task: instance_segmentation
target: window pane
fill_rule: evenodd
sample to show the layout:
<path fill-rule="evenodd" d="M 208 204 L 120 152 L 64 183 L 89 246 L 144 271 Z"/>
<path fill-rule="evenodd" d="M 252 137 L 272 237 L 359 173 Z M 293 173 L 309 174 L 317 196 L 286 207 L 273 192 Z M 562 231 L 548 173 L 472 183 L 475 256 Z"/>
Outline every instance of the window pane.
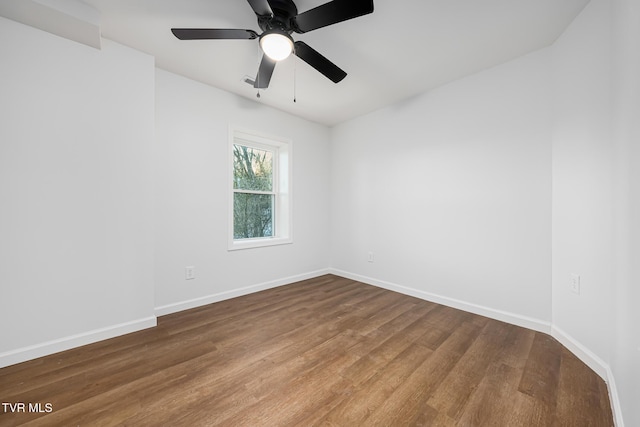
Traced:
<path fill-rule="evenodd" d="M 241 145 L 233 145 L 234 159 L 234 189 L 248 190 L 269 191 L 273 191 L 273 152 L 245 146 Z"/>
<path fill-rule="evenodd" d="M 234 193 L 234 239 L 268 237 L 273 237 L 274 233 L 273 221 L 274 205 L 275 196 L 268 194 L 260 194 Z"/>

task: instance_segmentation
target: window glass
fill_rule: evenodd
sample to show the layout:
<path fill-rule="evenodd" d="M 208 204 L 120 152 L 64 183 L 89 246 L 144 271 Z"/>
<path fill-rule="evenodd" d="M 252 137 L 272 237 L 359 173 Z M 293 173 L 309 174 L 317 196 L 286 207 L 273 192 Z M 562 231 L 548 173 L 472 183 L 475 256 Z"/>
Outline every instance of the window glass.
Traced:
<path fill-rule="evenodd" d="M 248 190 L 273 191 L 273 163 L 274 157 L 272 151 L 263 150 L 242 145 L 234 144 L 233 148 L 234 160 L 234 189 Z"/>

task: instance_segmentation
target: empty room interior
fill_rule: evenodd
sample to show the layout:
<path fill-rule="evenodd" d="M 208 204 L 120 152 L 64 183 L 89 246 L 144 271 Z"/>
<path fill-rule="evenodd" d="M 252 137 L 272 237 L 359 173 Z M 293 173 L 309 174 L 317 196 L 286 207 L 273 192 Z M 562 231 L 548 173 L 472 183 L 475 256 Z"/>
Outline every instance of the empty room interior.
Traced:
<path fill-rule="evenodd" d="M 0 425 L 227 425 L 640 426 L 640 54 L 640 3 L 636 0 L 325 1 L 319 0 L 2 0 L 0 14 Z M 289 57 L 275 60 L 267 50 L 267 35 L 285 38 Z"/>

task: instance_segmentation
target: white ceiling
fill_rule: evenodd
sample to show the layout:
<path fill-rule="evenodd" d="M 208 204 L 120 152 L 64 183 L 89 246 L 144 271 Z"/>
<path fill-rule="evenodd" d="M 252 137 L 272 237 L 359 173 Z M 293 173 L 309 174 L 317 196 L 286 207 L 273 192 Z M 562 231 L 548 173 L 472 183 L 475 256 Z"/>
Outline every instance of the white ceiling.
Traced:
<path fill-rule="evenodd" d="M 346 71 L 348 76 L 336 85 L 293 55 L 277 65 L 269 88 L 261 91 L 261 98 L 256 98 L 257 90 L 242 80 L 244 76 L 255 77 L 261 57 L 258 40 L 226 40 L 180 41 L 171 34 L 170 28 L 175 27 L 252 29 L 259 33 L 255 15 L 246 0 L 82 0 L 100 11 L 100 27 L 102 36 L 155 56 L 158 67 L 260 102 L 316 122 L 330 126 L 426 91 L 437 86 L 501 63 L 552 44 L 589 0 L 374 0 L 374 13 L 303 34 L 293 34 L 295 40 L 304 41 Z M 303 12 L 326 2 L 326 0 L 297 0 L 298 11 Z M 293 102 L 295 85 L 297 102 Z"/>

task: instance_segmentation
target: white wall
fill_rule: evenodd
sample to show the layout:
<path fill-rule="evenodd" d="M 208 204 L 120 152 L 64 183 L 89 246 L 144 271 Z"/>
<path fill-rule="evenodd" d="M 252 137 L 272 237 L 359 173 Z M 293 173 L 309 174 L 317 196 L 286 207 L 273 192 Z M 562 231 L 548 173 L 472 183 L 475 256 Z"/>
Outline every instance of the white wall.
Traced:
<path fill-rule="evenodd" d="M 478 312 L 482 312 L 539 329 L 547 329 L 550 318 L 550 275 L 551 155 L 550 52 L 546 49 L 455 82 L 414 98 L 335 127 L 332 133 L 332 267 L 365 280 L 438 300 Z M 368 251 L 374 252 L 374 263 L 367 262 Z"/>
<path fill-rule="evenodd" d="M 154 122 L 154 58 L 105 40 L 101 51 L 5 19 L 0 17 L 0 118 L 0 350 L 0 366 L 104 337 L 155 324 L 153 308 L 152 161 Z"/>
<path fill-rule="evenodd" d="M 326 272 L 329 264 L 329 132 L 327 128 L 225 92 L 158 69 L 156 76 L 156 184 L 155 249 L 156 305 L 160 314 L 241 294 L 293 280 Z M 293 189 L 293 244 L 228 252 L 228 164 L 229 124 L 292 140 Z M 196 280 L 185 281 L 184 266 L 196 266 Z"/>
<path fill-rule="evenodd" d="M 611 330 L 612 245 L 612 186 L 610 57 L 610 1 L 593 0 L 582 12 L 554 45 L 554 87 L 553 176 L 553 321 L 555 327 L 579 342 L 605 362 L 609 359 L 608 336 Z M 581 291 L 579 295 L 570 292 L 571 273 L 580 275 Z"/>
<path fill-rule="evenodd" d="M 640 228 L 637 219 L 640 215 L 640 71 L 640 26 L 640 7 L 636 2 L 625 0 L 592 0 L 554 46 L 554 88 L 556 109 L 553 136 L 553 323 L 560 338 L 580 353 L 585 353 L 592 366 L 608 379 L 618 425 L 640 426 L 640 409 L 636 403 L 640 391 L 640 316 L 637 307 L 640 296 L 638 281 L 640 270 Z M 581 295 L 574 295 L 567 289 L 571 272 L 581 274 Z"/>
<path fill-rule="evenodd" d="M 640 313 L 637 306 L 640 301 L 640 221 L 640 126 L 640 25 L 640 4 L 633 0 L 615 0 L 613 4 L 613 74 L 612 83 L 613 95 L 614 199 L 614 248 L 613 331 L 610 335 L 611 355 L 610 363 L 615 377 L 624 419 L 627 426 L 640 426 L 640 407 L 637 403 L 640 395 Z"/>

